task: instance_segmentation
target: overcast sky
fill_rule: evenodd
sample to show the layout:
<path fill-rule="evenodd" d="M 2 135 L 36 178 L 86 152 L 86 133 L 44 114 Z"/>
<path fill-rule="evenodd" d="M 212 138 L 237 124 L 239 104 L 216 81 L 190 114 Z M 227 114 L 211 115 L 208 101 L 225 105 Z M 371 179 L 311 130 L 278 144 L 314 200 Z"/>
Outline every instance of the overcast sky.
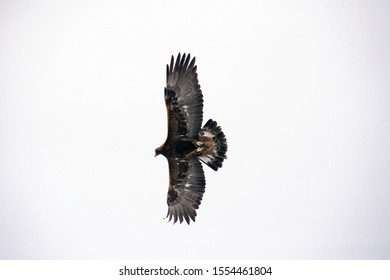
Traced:
<path fill-rule="evenodd" d="M 0 1 L 0 259 L 324 259 L 390 259 L 390 124 L 390 1 Z M 204 165 L 207 187 L 195 224 L 173 224 L 164 220 L 167 210 L 168 164 L 164 157 L 154 157 L 154 149 L 163 143 L 166 137 L 166 115 L 163 97 L 166 65 L 177 52 L 189 52 L 197 58 L 199 80 L 204 96 L 204 121 L 213 117 L 222 127 L 228 139 L 228 159 L 217 173 Z"/>

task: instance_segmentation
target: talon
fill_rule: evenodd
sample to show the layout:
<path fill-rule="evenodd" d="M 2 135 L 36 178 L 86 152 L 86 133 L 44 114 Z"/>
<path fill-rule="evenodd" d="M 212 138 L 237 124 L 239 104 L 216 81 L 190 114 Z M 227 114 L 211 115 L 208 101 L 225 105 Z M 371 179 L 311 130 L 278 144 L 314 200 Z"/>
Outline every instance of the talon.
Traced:
<path fill-rule="evenodd" d="M 204 149 L 202 147 L 198 147 L 196 150 L 198 152 L 200 152 Z"/>
<path fill-rule="evenodd" d="M 203 146 L 203 142 L 201 142 L 197 141 L 196 144 L 196 145 L 200 147 Z"/>

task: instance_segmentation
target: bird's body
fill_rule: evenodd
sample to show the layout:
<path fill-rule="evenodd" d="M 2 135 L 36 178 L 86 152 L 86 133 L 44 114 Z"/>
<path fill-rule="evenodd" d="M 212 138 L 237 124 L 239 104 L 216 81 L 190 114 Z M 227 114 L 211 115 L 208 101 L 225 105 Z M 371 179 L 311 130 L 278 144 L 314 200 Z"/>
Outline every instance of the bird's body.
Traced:
<path fill-rule="evenodd" d="M 155 150 L 156 155 L 161 154 L 167 158 L 169 165 L 169 183 L 167 203 L 169 220 L 174 219 L 174 223 L 185 220 L 189 224 L 191 218 L 195 222 L 196 211 L 201 202 L 205 188 L 205 178 L 200 160 L 216 171 L 222 166 L 222 162 L 226 157 L 227 145 L 225 135 L 215 121 L 209 119 L 202 128 L 203 110 L 203 96 L 198 82 L 194 57 L 190 62 L 190 55 L 179 55 L 175 63 L 172 55 L 170 66 L 167 64 L 167 84 L 165 90 L 165 100 L 168 118 L 168 135 L 165 143 Z"/>

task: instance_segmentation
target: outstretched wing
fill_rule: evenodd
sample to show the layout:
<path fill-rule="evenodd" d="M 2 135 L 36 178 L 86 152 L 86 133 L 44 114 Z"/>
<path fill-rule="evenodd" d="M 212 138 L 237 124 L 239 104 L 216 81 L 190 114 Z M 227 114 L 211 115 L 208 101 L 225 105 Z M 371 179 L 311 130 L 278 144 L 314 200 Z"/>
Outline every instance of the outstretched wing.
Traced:
<path fill-rule="evenodd" d="M 169 221 L 174 217 L 174 224 L 179 220 L 181 224 L 184 218 L 189 225 L 190 219 L 195 222 L 196 211 L 201 203 L 202 198 L 205 191 L 205 178 L 201 164 L 197 158 L 185 158 L 173 157 L 175 158 L 168 158 L 169 166 L 170 181 L 167 200 Z"/>
<path fill-rule="evenodd" d="M 170 65 L 167 65 L 167 78 L 165 92 L 165 99 L 168 115 L 168 138 L 195 137 L 201 129 L 203 113 L 203 97 L 197 77 L 197 67 L 195 64 L 195 57 L 190 61 L 190 54 L 181 56 L 179 52 L 175 63 L 173 55 L 171 59 Z"/>

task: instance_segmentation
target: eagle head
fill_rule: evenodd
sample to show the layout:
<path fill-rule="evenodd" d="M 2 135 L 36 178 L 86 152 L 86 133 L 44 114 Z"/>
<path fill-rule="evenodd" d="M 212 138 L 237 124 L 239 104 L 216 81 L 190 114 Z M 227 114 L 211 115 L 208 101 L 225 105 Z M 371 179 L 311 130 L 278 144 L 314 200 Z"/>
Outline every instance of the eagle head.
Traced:
<path fill-rule="evenodd" d="M 166 146 L 162 145 L 161 146 L 155 149 L 155 157 L 158 155 L 163 154 L 165 147 Z"/>

